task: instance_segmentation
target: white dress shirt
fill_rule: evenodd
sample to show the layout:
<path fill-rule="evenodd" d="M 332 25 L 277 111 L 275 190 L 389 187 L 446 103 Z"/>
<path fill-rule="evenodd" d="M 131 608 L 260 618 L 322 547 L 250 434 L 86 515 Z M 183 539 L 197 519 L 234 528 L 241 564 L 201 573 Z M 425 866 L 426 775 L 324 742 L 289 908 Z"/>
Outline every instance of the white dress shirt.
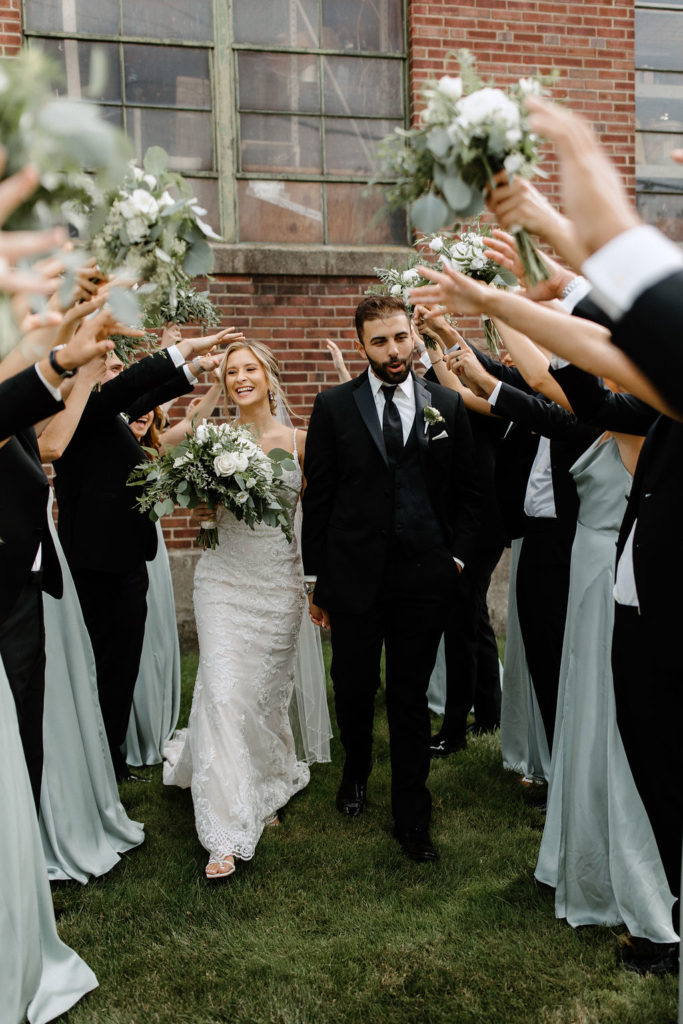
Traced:
<path fill-rule="evenodd" d="M 618 321 L 631 307 L 639 296 L 651 286 L 683 268 L 683 254 L 680 248 L 652 226 L 640 225 L 620 234 L 588 258 L 582 269 L 593 285 L 595 301 L 613 321 Z"/>
<path fill-rule="evenodd" d="M 403 443 L 406 444 L 415 419 L 415 399 L 413 377 L 409 374 L 405 380 L 396 386 L 393 401 L 400 415 L 403 435 Z M 386 400 L 384 394 L 380 389 L 388 383 L 375 376 L 377 375 L 371 369 L 368 374 L 368 378 L 373 395 L 380 425 L 382 427 L 384 409 Z"/>
<path fill-rule="evenodd" d="M 179 351 L 176 345 L 171 345 L 166 350 L 169 356 L 176 367 L 183 366 L 184 371 L 189 383 L 193 385 L 197 383 L 198 378 L 194 375 L 185 359 Z"/>
<path fill-rule="evenodd" d="M 552 470 L 550 456 L 550 440 L 541 435 L 536 455 L 533 462 L 528 479 L 524 502 L 524 512 L 528 517 L 537 518 L 557 518 L 552 477 Z M 489 404 L 494 408 L 503 382 L 499 381 L 488 398 Z"/>
<path fill-rule="evenodd" d="M 613 594 L 616 602 L 621 605 L 631 607 L 639 607 L 639 603 L 634 572 L 633 555 L 633 548 L 634 538 L 637 520 L 633 526 L 626 541 L 621 555 L 617 564 Z"/>

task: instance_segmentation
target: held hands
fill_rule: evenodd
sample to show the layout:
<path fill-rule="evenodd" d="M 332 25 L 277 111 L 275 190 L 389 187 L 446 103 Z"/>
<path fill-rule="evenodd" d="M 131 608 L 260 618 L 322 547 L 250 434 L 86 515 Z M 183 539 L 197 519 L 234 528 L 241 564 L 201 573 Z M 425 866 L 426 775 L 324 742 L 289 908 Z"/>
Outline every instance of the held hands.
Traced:
<path fill-rule="evenodd" d="M 523 267 L 517 251 L 513 237 L 506 232 L 499 229 L 494 229 L 488 238 L 485 255 L 517 276 L 521 283 L 525 286 Z M 525 296 L 535 301 L 548 301 L 561 298 L 564 288 L 576 276 L 573 271 L 567 270 L 543 252 L 543 258 L 550 272 L 550 278 L 540 282 L 532 289 L 525 288 Z"/>
<path fill-rule="evenodd" d="M 477 397 L 488 398 L 498 382 L 481 364 L 472 350 L 468 345 L 447 356 L 448 366 Z"/>
<path fill-rule="evenodd" d="M 328 611 L 314 604 L 312 593 L 309 597 L 309 616 L 313 624 L 326 629 L 330 629 L 330 619 Z"/>
<path fill-rule="evenodd" d="M 211 508 L 207 503 L 199 503 L 190 513 L 193 520 L 199 524 L 203 522 L 211 522 L 216 520 L 216 512 L 215 508 Z"/>

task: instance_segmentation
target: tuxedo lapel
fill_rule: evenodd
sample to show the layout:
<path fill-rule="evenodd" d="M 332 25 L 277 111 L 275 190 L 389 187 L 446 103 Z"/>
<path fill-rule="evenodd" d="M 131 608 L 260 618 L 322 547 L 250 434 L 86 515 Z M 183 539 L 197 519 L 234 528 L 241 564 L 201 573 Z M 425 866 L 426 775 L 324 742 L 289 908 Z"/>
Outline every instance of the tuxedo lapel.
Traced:
<path fill-rule="evenodd" d="M 366 370 L 354 391 L 353 396 L 362 418 L 386 465 L 389 465 L 384 438 L 371 388 Z"/>

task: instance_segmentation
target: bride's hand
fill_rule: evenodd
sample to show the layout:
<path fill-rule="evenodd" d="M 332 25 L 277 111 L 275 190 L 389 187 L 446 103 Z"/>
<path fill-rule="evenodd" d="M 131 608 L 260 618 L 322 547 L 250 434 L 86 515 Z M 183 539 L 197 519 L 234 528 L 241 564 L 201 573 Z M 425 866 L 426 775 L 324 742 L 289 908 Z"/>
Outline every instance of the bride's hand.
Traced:
<path fill-rule="evenodd" d="M 206 503 L 200 503 L 191 510 L 191 516 L 193 520 L 199 523 L 215 520 L 215 509 L 213 509 Z"/>

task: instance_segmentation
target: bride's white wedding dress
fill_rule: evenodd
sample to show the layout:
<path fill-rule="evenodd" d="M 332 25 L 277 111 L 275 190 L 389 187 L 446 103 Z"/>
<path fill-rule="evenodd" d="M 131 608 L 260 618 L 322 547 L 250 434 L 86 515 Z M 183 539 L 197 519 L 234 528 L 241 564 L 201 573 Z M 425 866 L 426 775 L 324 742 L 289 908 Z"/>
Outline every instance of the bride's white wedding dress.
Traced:
<path fill-rule="evenodd" d="M 297 759 L 288 713 L 292 691 L 298 634 L 305 601 L 301 561 L 296 540 L 289 544 L 280 529 L 258 524 L 253 530 L 225 509 L 218 509 L 219 545 L 200 556 L 194 578 L 194 602 L 200 658 L 188 728 L 175 733 L 164 749 L 163 783 L 191 788 L 198 836 L 213 861 L 232 855 L 245 861 L 252 858 L 266 820 L 309 783 L 309 767 Z M 284 481 L 299 492 L 302 480 L 294 437 L 294 469 L 284 471 Z"/>

